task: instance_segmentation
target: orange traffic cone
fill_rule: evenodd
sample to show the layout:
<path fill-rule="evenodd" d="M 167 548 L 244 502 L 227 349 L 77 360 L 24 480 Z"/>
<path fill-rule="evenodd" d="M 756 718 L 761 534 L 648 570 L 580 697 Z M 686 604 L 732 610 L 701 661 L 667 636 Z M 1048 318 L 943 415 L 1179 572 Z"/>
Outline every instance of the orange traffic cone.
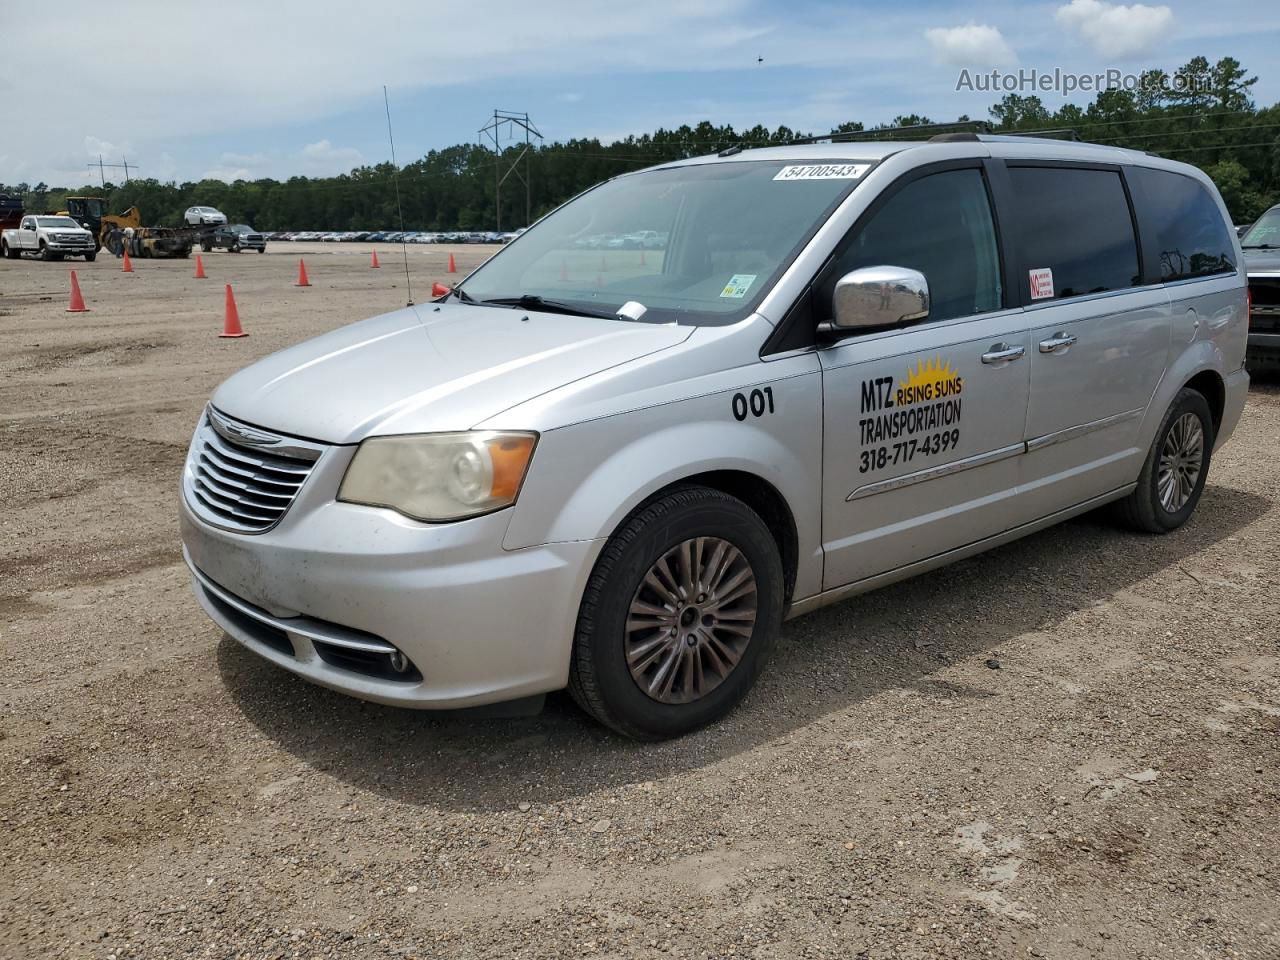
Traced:
<path fill-rule="evenodd" d="M 201 254 L 196 254 L 196 265 L 194 274 L 194 278 L 202 279 L 207 278 L 204 269 Z"/>
<path fill-rule="evenodd" d="M 450 273 L 456 273 L 457 269 L 454 255 L 451 253 L 449 254 L 447 272 Z"/>
<path fill-rule="evenodd" d="M 127 246 L 126 246 L 123 252 L 123 261 L 122 272 L 129 273 L 134 272 Z"/>
<path fill-rule="evenodd" d="M 300 258 L 299 262 L 298 277 L 296 284 L 299 287 L 306 287 L 310 285 L 304 261 Z"/>
<path fill-rule="evenodd" d="M 66 312 L 88 312 L 79 287 L 76 271 L 70 271 L 71 285 L 70 302 Z"/>
<path fill-rule="evenodd" d="M 440 298 L 446 296 L 451 292 L 451 288 L 444 284 L 435 281 L 432 286 L 431 294 L 433 298 Z"/>
<path fill-rule="evenodd" d="M 379 268 L 380 266 L 376 250 L 371 252 L 371 261 L 370 268 Z"/>
<path fill-rule="evenodd" d="M 231 285 L 227 284 L 225 288 L 225 309 L 224 332 L 219 336 L 225 338 L 236 338 L 248 336 L 242 329 L 238 315 L 238 312 Z"/>

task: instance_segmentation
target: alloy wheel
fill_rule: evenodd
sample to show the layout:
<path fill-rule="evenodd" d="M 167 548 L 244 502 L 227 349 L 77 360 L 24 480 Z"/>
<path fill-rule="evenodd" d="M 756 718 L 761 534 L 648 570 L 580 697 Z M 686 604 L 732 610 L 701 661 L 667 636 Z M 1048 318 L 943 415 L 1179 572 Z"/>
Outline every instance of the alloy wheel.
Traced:
<path fill-rule="evenodd" d="M 745 555 L 729 541 L 714 537 L 694 537 L 677 544 L 656 560 L 645 574 L 629 607 L 625 628 L 625 656 L 631 676 L 647 695 L 660 703 L 679 704 L 699 700 L 720 685 L 737 666 L 750 642 L 757 617 L 757 590 L 755 574 Z"/>
<path fill-rule="evenodd" d="M 1162 508 L 1169 513 L 1178 513 L 1190 499 L 1199 481 L 1204 459 L 1204 432 L 1200 419 L 1195 413 L 1186 411 L 1171 426 L 1165 438 L 1160 454 L 1157 473 L 1157 492 Z"/>

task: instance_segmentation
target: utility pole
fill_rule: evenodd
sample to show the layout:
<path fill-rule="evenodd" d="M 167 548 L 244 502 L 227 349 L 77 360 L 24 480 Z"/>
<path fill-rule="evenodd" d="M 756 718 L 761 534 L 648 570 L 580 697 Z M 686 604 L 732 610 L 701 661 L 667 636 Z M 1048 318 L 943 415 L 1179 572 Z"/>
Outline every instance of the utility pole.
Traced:
<path fill-rule="evenodd" d="M 525 188 L 526 210 L 525 227 L 529 226 L 531 219 L 531 178 L 529 154 L 535 137 L 540 143 L 544 138 L 525 111 L 520 113 L 495 109 L 492 118 L 479 132 L 482 142 L 489 141 L 495 153 L 495 230 L 501 232 L 501 189 L 505 180 L 513 174 L 523 183 Z M 503 171 L 504 140 L 510 146 L 522 145 L 520 152 Z"/>

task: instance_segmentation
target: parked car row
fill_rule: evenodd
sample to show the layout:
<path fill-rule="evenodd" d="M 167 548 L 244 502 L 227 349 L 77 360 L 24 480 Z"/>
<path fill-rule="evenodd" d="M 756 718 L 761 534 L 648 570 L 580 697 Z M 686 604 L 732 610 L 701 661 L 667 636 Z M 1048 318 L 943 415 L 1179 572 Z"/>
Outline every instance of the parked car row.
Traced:
<path fill-rule="evenodd" d="M 621 235 L 608 233 L 596 234 L 578 238 L 574 242 L 575 247 L 590 249 L 628 249 L 651 250 L 663 249 L 667 246 L 668 233 L 651 230 L 641 230 Z"/>
<path fill-rule="evenodd" d="M 507 243 L 524 232 L 523 228 L 513 232 L 454 232 L 402 231 L 301 231 L 269 232 L 264 235 L 267 240 L 274 241 L 366 242 L 402 242 L 420 244 L 445 243 L 486 243 L 490 244 Z"/>

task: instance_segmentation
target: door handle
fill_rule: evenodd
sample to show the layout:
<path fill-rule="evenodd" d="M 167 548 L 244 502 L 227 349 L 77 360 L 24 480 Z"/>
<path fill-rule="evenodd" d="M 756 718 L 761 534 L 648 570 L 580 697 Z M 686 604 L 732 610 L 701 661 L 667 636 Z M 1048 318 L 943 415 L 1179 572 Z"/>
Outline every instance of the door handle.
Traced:
<path fill-rule="evenodd" d="M 1049 338 L 1039 342 L 1039 352 L 1044 354 L 1055 353 L 1066 349 L 1076 343 L 1078 338 L 1076 336 L 1059 331 L 1055 333 Z"/>
<path fill-rule="evenodd" d="M 997 364 L 1011 362 L 1023 356 L 1026 350 L 1021 346 L 1011 347 L 1003 341 L 992 345 L 989 350 L 981 355 L 981 361 L 985 364 Z"/>

